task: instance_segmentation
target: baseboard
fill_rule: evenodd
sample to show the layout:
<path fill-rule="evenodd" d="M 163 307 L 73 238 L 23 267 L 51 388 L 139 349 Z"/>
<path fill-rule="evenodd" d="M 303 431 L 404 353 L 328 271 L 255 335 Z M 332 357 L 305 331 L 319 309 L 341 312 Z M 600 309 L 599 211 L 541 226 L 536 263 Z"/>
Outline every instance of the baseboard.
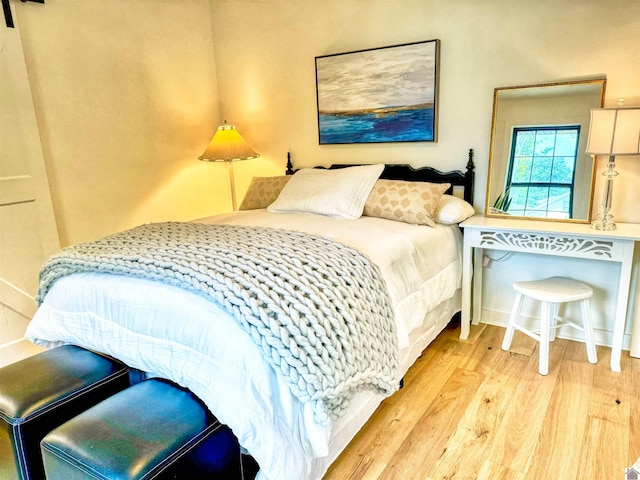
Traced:
<path fill-rule="evenodd" d="M 481 323 L 498 326 L 506 328 L 510 314 L 510 312 L 502 312 L 491 310 L 483 310 L 482 311 Z M 584 334 L 570 326 L 561 327 L 557 332 L 557 337 L 575 341 L 584 342 Z M 612 332 L 607 330 L 594 328 L 594 340 L 597 345 L 611 347 L 611 342 Z M 539 319 L 532 317 L 522 316 L 520 322 L 525 328 L 532 329 L 536 329 Z M 623 350 L 630 350 L 631 336 L 632 335 L 625 333 L 623 339 Z"/>
<path fill-rule="evenodd" d="M 38 353 L 44 350 L 44 348 L 36 345 L 30 341 L 24 338 L 20 338 L 0 345 L 0 367 L 10 364 Z"/>

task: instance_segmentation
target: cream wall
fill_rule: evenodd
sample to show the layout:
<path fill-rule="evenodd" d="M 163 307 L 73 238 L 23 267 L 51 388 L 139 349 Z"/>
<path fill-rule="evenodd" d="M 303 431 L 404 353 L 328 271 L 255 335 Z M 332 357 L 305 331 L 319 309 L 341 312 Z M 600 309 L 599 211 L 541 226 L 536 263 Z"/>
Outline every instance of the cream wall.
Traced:
<path fill-rule="evenodd" d="M 379 1 L 212 0 L 212 25 L 222 109 L 226 117 L 239 123 L 261 149 L 284 163 L 284 152 L 291 150 L 296 166 L 356 162 L 393 162 L 435 166 L 445 170 L 464 168 L 467 148 L 475 149 L 476 173 L 475 207 L 482 212 L 484 208 L 492 110 L 493 89 L 499 87 L 607 76 L 606 106 L 615 106 L 617 97 L 625 97 L 627 106 L 640 105 L 640 28 L 640 2 L 633 0 L 556 0 L 548 3 L 537 0 L 411 0 Z M 441 39 L 439 114 L 439 137 L 437 143 L 318 146 L 314 56 L 434 39 Z M 504 324 L 513 300 L 511 284 L 514 280 L 561 274 L 583 279 L 595 287 L 594 318 L 599 342 L 608 343 L 617 290 L 609 279 L 617 277 L 616 266 L 513 254 L 502 262 L 492 262 L 484 277 L 484 321 Z M 618 164 L 613 210 L 617 221 L 640 222 L 639 194 L 640 158 L 620 158 Z M 596 185 L 596 210 L 602 185 Z M 599 160 L 599 171 L 606 166 Z"/>
<path fill-rule="evenodd" d="M 471 1 L 457 0 L 383 1 L 339 0 L 126 0 L 48 0 L 45 5 L 15 2 L 62 245 L 93 238 L 146 221 L 193 218 L 231 209 L 225 166 L 196 162 L 218 124 L 227 119 L 263 157 L 236 165 L 236 178 L 240 198 L 253 175 L 277 174 L 283 171 L 286 153 L 289 149 L 297 166 L 336 162 L 383 161 L 431 164 L 444 169 L 464 167 L 468 147 L 476 149 L 476 208 L 483 210 L 493 91 L 495 87 L 607 74 L 607 105 L 614 105 L 616 97 L 627 97 L 627 105 L 640 104 L 640 61 L 636 53 L 640 35 L 634 20 L 640 17 L 640 3 L 634 0 L 594 1 L 559 0 L 554 2 L 495 0 Z M 318 146 L 314 56 L 436 38 L 441 40 L 439 139 L 437 143 Z M 640 171 L 640 163 L 620 161 L 613 208 L 618 220 L 640 221 L 633 197 L 619 192 L 630 191 Z"/>
<path fill-rule="evenodd" d="M 394 1 L 322 0 L 212 0 L 212 22 L 222 108 L 229 120 L 244 122 L 244 130 L 271 156 L 282 157 L 289 148 L 296 163 L 301 166 L 323 163 L 370 161 L 407 162 L 416 165 L 430 164 L 445 169 L 465 167 L 467 148 L 474 148 L 476 155 L 476 206 L 483 210 L 489 147 L 493 91 L 495 87 L 556 81 L 604 75 L 608 78 L 606 104 L 615 105 L 617 97 L 625 97 L 628 105 L 640 105 L 640 58 L 637 53 L 640 37 L 637 21 L 640 16 L 640 1 L 560 0 L 552 2 L 533 0 L 398 0 Z M 441 39 L 439 126 L 438 143 L 318 146 L 317 134 L 314 56 L 432 39 Z M 640 221 L 640 213 L 623 201 L 622 194 L 614 199 L 618 220 Z M 633 185 L 621 162 L 618 191 Z"/>
<path fill-rule="evenodd" d="M 212 41 L 210 7 L 207 0 L 134 0 L 120 1 L 98 0 L 48 0 L 45 5 L 15 2 L 42 144 L 61 241 L 63 245 L 91 239 L 144 222 L 172 219 L 183 220 L 228 210 L 228 185 L 224 165 L 210 165 L 196 160 L 208 143 L 220 121 L 215 61 Z M 223 192 L 222 201 L 215 196 L 216 191 Z"/>
<path fill-rule="evenodd" d="M 368 161 L 429 164 L 444 170 L 464 168 L 469 147 L 476 151 L 476 208 L 483 212 L 488 158 L 493 88 L 607 75 L 606 105 L 614 106 L 618 97 L 625 97 L 628 105 L 640 105 L 639 6 L 638 0 L 418 0 L 47 0 L 46 5 L 15 3 L 62 245 L 90 239 L 146 221 L 191 219 L 231 209 L 225 166 L 196 162 L 218 124 L 227 119 L 263 157 L 236 165 L 236 179 L 240 198 L 252 175 L 281 174 L 288 150 L 297 166 Z M 314 56 L 434 39 L 441 40 L 439 111 L 439 138 L 437 143 L 318 146 Z M 640 166 L 638 159 L 619 159 L 613 210 L 618 221 L 640 222 L 638 185 Z M 504 293 L 517 273 L 530 267 L 530 259 L 514 258 L 487 271 L 488 309 L 499 312 L 509 309 L 510 297 Z M 615 292 L 605 281 L 611 272 L 590 266 L 601 307 L 597 320 L 606 328 L 608 307 Z M 578 276 L 585 266 L 566 261 L 552 267 Z"/>

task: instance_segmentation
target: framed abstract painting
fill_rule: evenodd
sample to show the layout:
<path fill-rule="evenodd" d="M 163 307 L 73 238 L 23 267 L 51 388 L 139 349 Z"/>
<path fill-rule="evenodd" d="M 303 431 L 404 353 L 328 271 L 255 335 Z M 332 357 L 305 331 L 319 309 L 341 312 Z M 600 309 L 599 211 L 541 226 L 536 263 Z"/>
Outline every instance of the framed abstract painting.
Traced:
<path fill-rule="evenodd" d="M 439 55 L 439 39 L 421 42 L 315 57 L 319 139 L 320 144 L 379 143 L 396 142 L 437 142 L 437 110 Z"/>

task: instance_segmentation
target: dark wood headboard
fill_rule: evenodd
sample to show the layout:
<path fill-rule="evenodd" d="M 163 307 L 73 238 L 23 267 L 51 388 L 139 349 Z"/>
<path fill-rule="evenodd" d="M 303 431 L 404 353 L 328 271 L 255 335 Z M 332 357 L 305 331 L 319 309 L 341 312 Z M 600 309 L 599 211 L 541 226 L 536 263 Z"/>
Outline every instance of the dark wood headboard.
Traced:
<path fill-rule="evenodd" d="M 431 167 L 413 168 L 412 166 L 404 164 L 394 164 L 386 165 L 380 178 L 396 180 L 419 181 L 437 183 L 451 183 L 451 188 L 445 193 L 452 193 L 455 187 L 463 187 L 463 197 L 468 203 L 473 203 L 474 174 L 473 149 L 468 151 L 468 159 L 465 172 L 459 171 L 442 172 Z M 290 153 L 287 153 L 287 175 L 293 174 L 295 170 L 292 165 Z M 332 165 L 328 168 L 343 168 L 355 165 L 344 165 Z"/>

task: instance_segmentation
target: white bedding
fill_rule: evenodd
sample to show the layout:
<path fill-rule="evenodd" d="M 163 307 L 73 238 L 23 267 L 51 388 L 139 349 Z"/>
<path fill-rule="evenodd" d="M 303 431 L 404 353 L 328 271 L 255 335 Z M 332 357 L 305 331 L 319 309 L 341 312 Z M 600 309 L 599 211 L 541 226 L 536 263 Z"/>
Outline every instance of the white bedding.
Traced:
<path fill-rule="evenodd" d="M 49 347 L 62 343 L 72 343 L 109 354 L 140 370 L 172 380 L 190 389 L 203 400 L 220 421 L 230 426 L 243 446 L 260 463 L 260 479 L 278 480 L 320 478 L 328 465 L 321 457 L 333 459 L 353 434 L 348 427 L 351 415 L 359 427 L 363 421 L 360 410 L 370 411 L 383 398 L 365 393 L 358 397 L 345 417 L 324 426 L 315 423 L 311 406 L 302 403 L 290 393 L 285 383 L 261 357 L 260 350 L 230 317 L 213 303 L 195 294 L 144 279 L 92 273 L 73 275 L 59 280 L 48 293 L 27 330 L 26 336 L 35 342 Z M 400 364 L 399 381 L 424 346 L 438 331 L 423 323 L 426 313 L 452 302 L 461 283 L 461 235 L 457 226 L 424 227 L 372 217 L 351 220 L 300 214 L 273 214 L 259 209 L 200 219 L 204 223 L 225 223 L 276 227 L 325 235 L 360 250 L 378 265 L 386 282 L 396 316 Z M 421 336 L 418 351 L 412 342 Z M 452 308 L 446 308 L 444 315 L 449 315 Z M 335 436 L 342 437 L 332 445 Z"/>

